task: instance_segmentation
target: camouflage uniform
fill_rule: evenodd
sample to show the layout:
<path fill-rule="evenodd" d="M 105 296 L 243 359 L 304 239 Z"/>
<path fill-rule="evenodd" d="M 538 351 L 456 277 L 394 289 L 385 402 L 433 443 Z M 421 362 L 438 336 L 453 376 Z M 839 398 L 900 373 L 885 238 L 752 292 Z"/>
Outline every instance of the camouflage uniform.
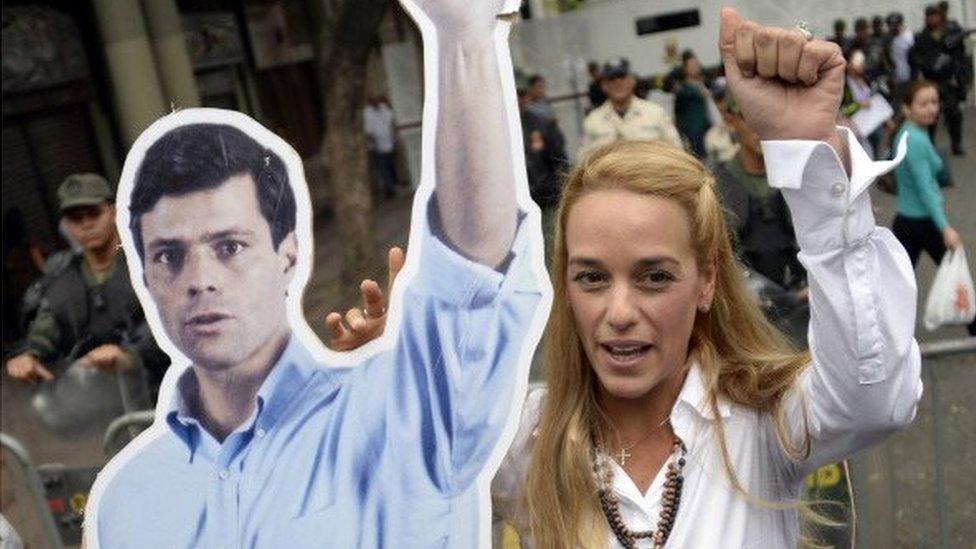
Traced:
<path fill-rule="evenodd" d="M 72 251 L 53 254 L 46 263 L 44 276 L 29 288 L 24 298 L 24 320 L 29 323 L 26 338 L 18 353 L 27 352 L 49 367 L 56 375 L 66 366 L 100 345 L 107 344 L 118 345 L 131 357 L 136 367 L 146 369 L 151 387 L 157 387 L 169 362 L 168 358 L 155 343 L 136 295 L 130 283 L 125 256 L 120 250 L 111 266 L 99 276 L 89 267 L 82 254 Z M 92 174 L 77 174 L 69 177 L 58 190 L 62 212 L 75 207 L 103 204 L 113 198 L 107 182 L 99 176 Z"/>

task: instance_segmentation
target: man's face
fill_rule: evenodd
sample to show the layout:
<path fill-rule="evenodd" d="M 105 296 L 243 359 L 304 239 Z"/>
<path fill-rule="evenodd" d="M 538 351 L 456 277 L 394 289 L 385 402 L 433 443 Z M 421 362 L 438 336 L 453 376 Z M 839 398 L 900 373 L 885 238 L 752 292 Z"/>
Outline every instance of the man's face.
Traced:
<path fill-rule="evenodd" d="M 615 75 L 611 77 L 607 77 L 602 80 L 601 85 L 604 93 L 609 100 L 613 102 L 621 102 L 626 100 L 632 96 L 636 85 L 636 80 L 629 74 L 624 75 Z"/>
<path fill-rule="evenodd" d="M 210 369 L 221 370 L 240 364 L 260 350 L 274 337 L 287 329 L 286 290 L 293 273 L 297 255 L 297 246 L 293 232 L 274 250 L 269 225 L 261 212 L 253 178 L 246 174 L 232 177 L 218 187 L 178 196 L 165 196 L 141 218 L 142 239 L 145 244 L 144 274 L 147 287 L 156 304 L 167 333 L 176 346 L 197 365 Z"/>
<path fill-rule="evenodd" d="M 113 241 L 116 231 L 114 205 L 105 202 L 97 205 L 75 207 L 66 211 L 64 215 L 67 230 L 73 240 L 81 246 L 84 250 L 89 251 L 101 249 Z"/>

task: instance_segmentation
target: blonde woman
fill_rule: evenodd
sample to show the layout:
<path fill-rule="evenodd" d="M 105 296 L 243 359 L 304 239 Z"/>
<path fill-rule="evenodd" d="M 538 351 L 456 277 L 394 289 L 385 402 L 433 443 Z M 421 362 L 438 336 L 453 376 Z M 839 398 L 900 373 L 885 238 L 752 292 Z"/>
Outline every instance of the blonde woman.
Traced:
<path fill-rule="evenodd" d="M 545 340 L 547 388 L 529 394 L 515 439 L 493 482 L 495 512 L 517 527 L 525 546 L 545 548 L 586 547 L 796 547 L 799 534 L 797 502 L 803 477 L 819 465 L 840 459 L 876 442 L 912 421 L 921 392 L 919 351 L 913 336 L 916 289 L 907 255 L 888 230 L 875 226 L 866 187 L 892 163 L 871 163 L 850 132 L 833 126 L 844 83 L 845 62 L 837 45 L 809 40 L 805 31 L 760 27 L 724 9 L 720 45 L 730 87 L 749 125 L 763 138 L 769 184 L 781 187 L 792 211 L 803 262 L 810 274 L 811 353 L 796 353 L 764 318 L 755 300 L 744 288 L 712 177 L 694 157 L 660 142 L 617 142 L 592 151 L 569 176 L 558 212 L 553 264 L 554 303 Z"/>

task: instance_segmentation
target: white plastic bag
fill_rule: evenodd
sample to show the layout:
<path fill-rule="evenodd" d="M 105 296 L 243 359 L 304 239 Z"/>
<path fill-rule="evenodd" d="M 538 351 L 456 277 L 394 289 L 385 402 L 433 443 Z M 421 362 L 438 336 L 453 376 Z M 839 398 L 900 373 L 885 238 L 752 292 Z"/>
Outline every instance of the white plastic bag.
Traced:
<path fill-rule="evenodd" d="M 941 261 L 926 302 L 924 317 L 924 324 L 927 330 L 932 331 L 944 324 L 969 324 L 976 316 L 976 296 L 974 296 L 974 286 L 968 265 L 964 249 L 960 246 L 953 250 L 948 250 Z"/>

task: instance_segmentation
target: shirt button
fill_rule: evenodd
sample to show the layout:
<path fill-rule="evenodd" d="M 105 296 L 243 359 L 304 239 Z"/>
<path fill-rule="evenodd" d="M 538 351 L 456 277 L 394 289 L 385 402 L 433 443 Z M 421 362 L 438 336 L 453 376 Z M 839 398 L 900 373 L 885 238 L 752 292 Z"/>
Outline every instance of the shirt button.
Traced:
<path fill-rule="evenodd" d="M 835 183 L 831 189 L 832 195 L 835 197 L 839 197 L 843 195 L 845 191 L 845 186 L 841 183 Z"/>
<path fill-rule="evenodd" d="M 256 430 L 255 434 L 258 438 L 262 438 L 266 435 L 266 431 L 263 429 L 260 428 Z"/>
<path fill-rule="evenodd" d="M 226 480 L 229 476 L 229 471 L 225 469 L 226 470 L 221 470 L 218 474 L 218 475 L 221 480 Z"/>

